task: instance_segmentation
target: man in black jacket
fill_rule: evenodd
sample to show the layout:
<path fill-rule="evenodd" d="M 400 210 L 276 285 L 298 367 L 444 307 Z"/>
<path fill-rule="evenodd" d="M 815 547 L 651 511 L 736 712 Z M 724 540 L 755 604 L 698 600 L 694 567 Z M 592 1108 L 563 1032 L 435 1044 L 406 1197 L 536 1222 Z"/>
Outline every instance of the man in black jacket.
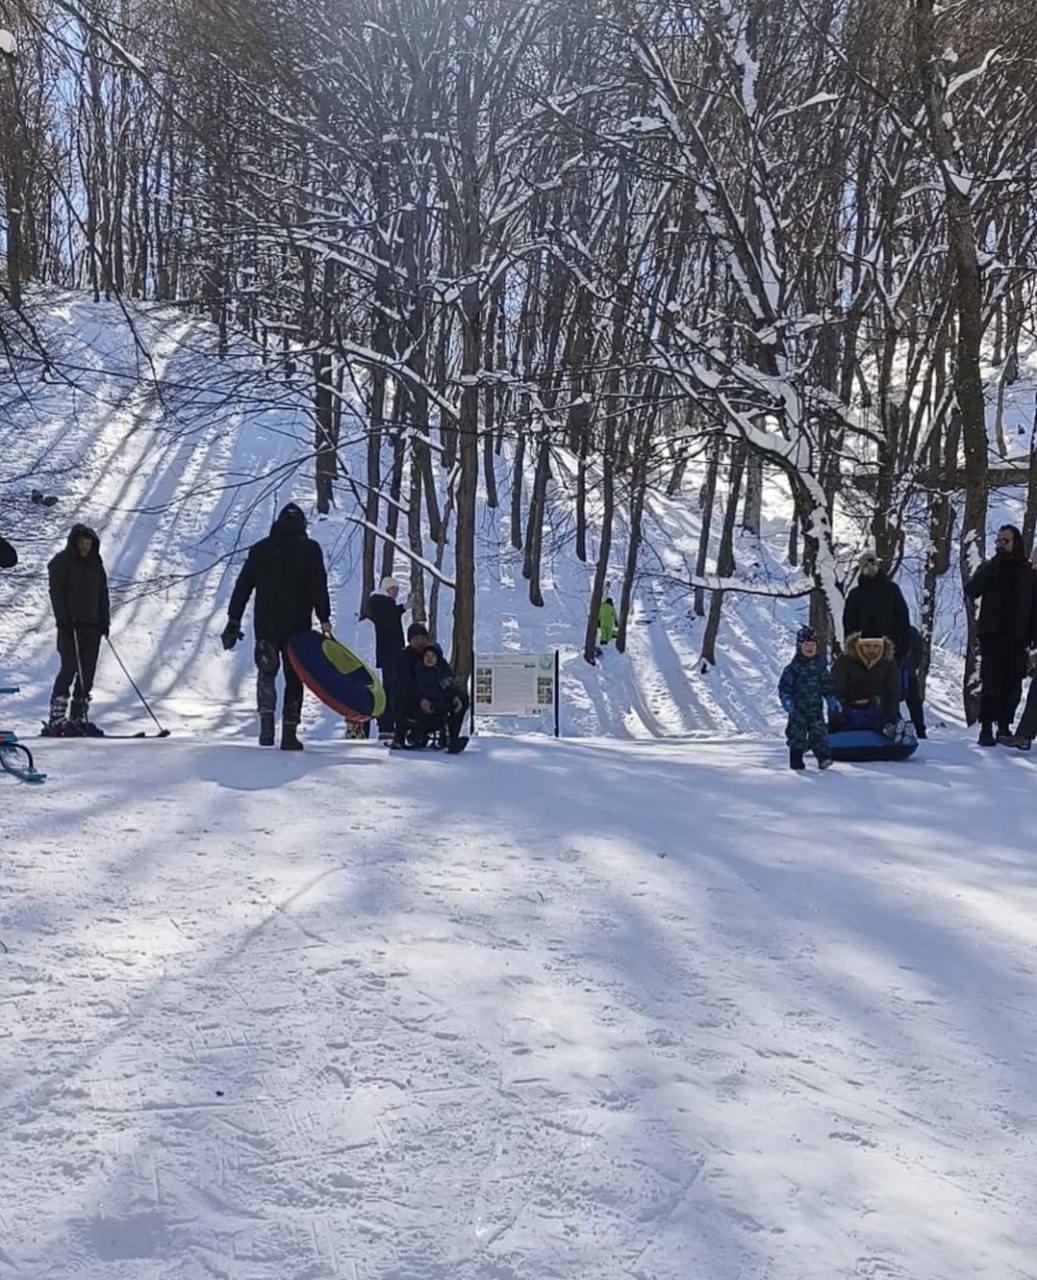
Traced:
<path fill-rule="evenodd" d="M 861 634 L 868 637 L 885 637 L 893 642 L 897 662 L 902 663 L 907 656 L 910 646 L 910 619 L 907 605 L 899 586 L 886 576 L 875 551 L 868 549 L 860 557 L 860 574 L 857 585 L 850 591 L 845 603 L 843 618 L 843 635 Z"/>
<path fill-rule="evenodd" d="M 376 662 L 386 695 L 386 708 L 378 722 L 379 733 L 382 738 L 391 737 L 394 727 L 392 691 L 392 676 L 394 660 L 404 647 L 404 636 L 402 618 L 407 606 L 398 602 L 400 584 L 391 577 L 384 577 L 377 591 L 371 592 L 364 603 L 362 617 L 372 622 L 375 629 Z"/>
<path fill-rule="evenodd" d="M 392 671 L 392 683 L 395 701 L 395 726 L 391 749 L 398 750 L 406 747 L 406 729 L 408 720 L 425 721 L 431 731 L 436 709 L 427 699 L 423 699 L 415 681 L 415 671 L 422 664 L 425 651 L 430 645 L 428 629 L 421 622 L 413 622 L 408 629 L 406 646 L 395 656 Z M 446 715 L 448 749 L 453 755 L 467 747 L 468 739 L 460 735 L 460 729 L 470 704 L 466 692 L 459 686 L 453 690 L 450 708 Z M 451 678 L 453 674 L 448 665 L 441 660 L 440 665 L 444 677 Z"/>
<path fill-rule="evenodd" d="M 108 635 L 110 624 L 110 604 L 106 572 L 101 558 L 99 536 L 85 524 L 75 524 L 70 532 L 66 547 L 48 563 L 49 593 L 57 629 L 57 649 L 61 664 L 52 691 L 49 719 L 42 732 L 48 736 L 80 735 L 100 737 L 101 731 L 89 721 L 89 703 L 102 637 Z M 72 689 L 71 711 L 69 715 L 69 694 Z"/>
<path fill-rule="evenodd" d="M 995 555 L 976 570 L 966 586 L 965 593 L 970 600 L 980 600 L 977 628 L 981 657 L 980 746 L 995 746 L 994 724 L 1001 736 L 1011 736 L 1011 728 L 1021 696 L 1028 647 L 1037 640 L 1037 577 L 1026 560 L 1021 533 L 1014 525 L 1000 527 L 995 540 Z"/>
<path fill-rule="evenodd" d="M 274 745 L 274 723 L 277 699 L 275 677 L 283 664 L 285 687 L 282 721 L 281 749 L 302 750 L 297 734 L 303 699 L 303 685 L 287 657 L 286 646 L 294 634 L 310 630 L 315 612 L 325 634 L 331 634 L 330 605 L 326 572 L 321 546 L 307 535 L 306 516 L 296 504 L 290 502 L 281 510 L 267 537 L 252 546 L 235 584 L 228 608 L 228 622 L 222 634 L 223 647 L 230 651 L 242 637 L 241 621 L 250 597 L 255 590 L 254 627 L 256 640 L 254 654 L 257 671 L 257 703 L 260 720 L 260 745 Z"/>

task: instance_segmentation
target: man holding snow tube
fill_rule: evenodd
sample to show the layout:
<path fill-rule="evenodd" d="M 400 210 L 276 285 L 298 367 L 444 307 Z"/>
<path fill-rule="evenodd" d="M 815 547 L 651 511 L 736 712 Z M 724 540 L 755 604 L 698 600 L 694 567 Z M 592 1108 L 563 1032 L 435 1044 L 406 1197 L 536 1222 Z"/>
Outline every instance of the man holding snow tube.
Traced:
<path fill-rule="evenodd" d="M 221 636 L 224 649 L 230 651 L 242 637 L 241 621 L 251 595 L 255 592 L 254 625 L 256 642 L 254 656 L 257 672 L 257 704 L 260 721 L 259 745 L 273 746 L 277 698 L 275 678 L 283 665 L 285 689 L 282 716 L 281 750 L 302 750 L 297 734 L 303 699 L 303 685 L 285 652 L 292 635 L 310 630 L 314 612 L 325 634 L 331 634 L 329 593 L 323 554 L 319 543 L 307 536 L 307 523 L 303 511 L 295 503 L 287 503 L 273 523 L 269 536 L 252 546 L 237 579 L 228 608 L 228 621 Z"/>

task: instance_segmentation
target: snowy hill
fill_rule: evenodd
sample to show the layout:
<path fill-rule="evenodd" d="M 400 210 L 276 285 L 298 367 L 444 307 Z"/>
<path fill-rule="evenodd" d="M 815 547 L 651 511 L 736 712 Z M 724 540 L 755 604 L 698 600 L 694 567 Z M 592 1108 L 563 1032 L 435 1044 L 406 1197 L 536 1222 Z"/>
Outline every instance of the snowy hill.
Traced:
<path fill-rule="evenodd" d="M 266 376 L 255 349 L 241 342 L 225 359 L 217 359 L 215 330 L 194 318 L 148 306 L 93 302 L 59 294 L 35 316 L 55 363 L 45 376 L 31 363 L 0 389 L 0 520 L 23 554 L 0 623 L 6 673 L 24 686 L 26 714 L 43 714 L 53 646 L 43 568 L 77 519 L 97 527 L 112 581 L 117 645 L 168 719 L 180 732 L 233 733 L 250 727 L 247 690 L 252 677 L 246 646 L 229 660 L 217 644 L 230 587 L 246 546 L 265 533 L 278 505 L 295 498 L 312 511 L 310 424 L 299 399 Z M 781 726 L 772 691 L 804 609 L 802 602 L 749 597 L 727 599 L 717 668 L 703 673 L 698 662 L 703 622 L 692 615 L 689 595 L 668 583 L 686 577 L 697 546 L 699 521 L 693 473 L 678 498 L 648 497 L 643 580 L 636 594 L 627 657 L 608 652 L 600 668 L 589 668 L 580 656 L 591 573 L 561 537 L 546 558 L 544 609 L 529 605 L 519 555 L 508 546 L 504 511 L 480 508 L 477 637 L 482 650 L 559 648 L 562 654 L 565 734 L 643 738 L 706 732 L 774 732 Z M 350 490 L 342 485 L 339 510 L 313 526 L 330 566 L 337 633 L 367 653 L 372 647 L 370 627 L 357 625 L 360 541 Z M 955 579 L 945 578 L 931 697 L 941 720 L 958 719 L 961 607 Z M 743 536 L 737 555 L 772 580 L 782 577 L 784 493 L 776 486 L 768 492 L 762 538 Z M 97 700 L 110 724 L 137 714 L 132 697 L 109 658 L 102 661 Z M 310 703 L 308 732 L 330 736 L 338 723 Z M 918 591 L 917 561 L 909 557 L 900 578 L 910 599 Z M 33 488 L 60 499 L 52 508 L 31 503 Z M 620 518 L 615 579 L 619 582 L 623 540 Z"/>
<path fill-rule="evenodd" d="M 563 650 L 566 740 L 482 734 L 463 758 L 393 757 L 374 744 L 343 742 L 339 722 L 309 702 L 303 757 L 256 747 L 248 644 L 227 656 L 217 640 L 236 565 L 281 503 L 309 495 L 308 420 L 245 347 L 218 362 L 207 326 L 161 312 L 57 298 L 40 318 L 59 357 L 55 372 L 27 371 L 0 390 L 1 523 L 23 558 L 0 582 L 0 672 L 26 691 L 0 705 L 4 720 L 31 734 L 54 671 L 44 566 L 77 519 L 97 526 L 113 582 L 115 642 L 175 735 L 164 743 L 41 741 L 37 755 L 50 780 L 34 790 L 0 777 L 4 870 L 0 884 L 0 1138 L 0 1280 L 945 1280 L 1032 1277 L 1037 1245 L 1029 1198 L 1037 1167 L 1032 757 L 976 748 L 956 727 L 960 605 L 947 579 L 931 702 L 944 727 L 907 766 L 845 766 L 796 778 L 786 770 L 773 689 L 802 605 L 747 597 L 726 612 L 720 665 L 706 676 L 697 669 L 701 624 L 661 576 L 644 576 L 628 650 L 591 669 L 580 658 L 588 572 L 560 545 L 548 569 L 543 610 L 529 606 L 514 553 L 500 550 L 498 511 L 480 514 L 479 645 Z M 314 527 L 330 563 L 337 631 L 369 652 L 369 629 L 356 625 L 359 539 L 345 507 Z M 648 533 L 651 567 L 677 577 L 698 531 L 694 501 L 653 499 Z M 98 675 L 97 718 L 110 727 L 141 727 L 142 713 L 109 657 Z M 780 558 L 765 530 L 738 550 L 769 574 Z"/>

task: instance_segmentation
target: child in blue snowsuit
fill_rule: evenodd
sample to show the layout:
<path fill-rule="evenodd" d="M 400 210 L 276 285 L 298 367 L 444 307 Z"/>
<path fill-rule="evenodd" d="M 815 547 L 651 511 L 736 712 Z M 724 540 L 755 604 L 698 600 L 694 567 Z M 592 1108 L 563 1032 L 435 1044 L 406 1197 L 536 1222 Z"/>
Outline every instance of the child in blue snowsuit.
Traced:
<path fill-rule="evenodd" d="M 783 671 L 779 683 L 779 699 L 788 716 L 786 739 L 789 749 L 789 768 L 800 771 L 805 768 L 804 756 L 807 749 L 814 751 L 820 769 L 827 769 L 832 763 L 823 711 L 823 702 L 834 712 L 840 709 L 826 662 L 819 652 L 816 633 L 810 626 L 802 626 L 796 636 L 797 651 L 792 661 Z"/>

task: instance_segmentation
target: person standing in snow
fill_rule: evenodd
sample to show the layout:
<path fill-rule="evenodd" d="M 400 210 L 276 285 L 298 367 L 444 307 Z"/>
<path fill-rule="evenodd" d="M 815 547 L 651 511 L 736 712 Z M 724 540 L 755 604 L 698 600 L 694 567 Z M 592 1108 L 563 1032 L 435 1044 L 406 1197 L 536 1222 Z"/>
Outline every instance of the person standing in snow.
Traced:
<path fill-rule="evenodd" d="M 361 617 L 373 623 L 375 630 L 375 660 L 386 696 L 385 712 L 378 719 L 379 736 L 383 739 L 391 738 L 394 728 L 392 686 L 393 662 L 405 646 L 402 619 L 408 605 L 398 602 L 400 583 L 392 577 L 384 577 L 377 591 L 371 592 L 364 603 Z"/>
<path fill-rule="evenodd" d="M 303 750 L 297 735 L 303 700 L 303 685 L 286 655 L 286 646 L 293 635 L 310 630 L 315 612 L 324 634 L 331 634 L 330 605 L 324 559 L 320 544 L 307 536 L 307 523 L 303 511 L 295 503 L 288 503 L 273 522 L 269 536 L 253 545 L 238 576 L 228 608 L 228 620 L 221 636 L 224 649 L 230 651 L 242 637 L 241 621 L 251 595 L 255 592 L 254 622 L 255 638 L 254 658 L 257 669 L 257 704 L 260 722 L 259 745 L 273 746 L 277 694 L 275 681 L 279 668 L 283 666 L 285 687 L 282 717 L 281 750 Z"/>
<path fill-rule="evenodd" d="M 912 625 L 909 629 L 909 649 L 904 658 L 903 669 L 905 675 L 904 690 L 904 698 L 917 738 L 923 740 L 927 738 L 922 687 L 923 665 L 925 661 L 925 647 L 922 634 Z"/>
<path fill-rule="evenodd" d="M 823 711 L 823 702 L 834 712 L 840 709 L 827 665 L 819 650 L 816 632 L 805 624 L 796 634 L 796 653 L 791 663 L 783 670 L 779 682 L 779 699 L 788 716 L 786 739 L 789 750 L 789 768 L 802 771 L 805 767 L 804 755 L 807 749 L 813 750 L 820 769 L 827 769 L 832 763 Z"/>
<path fill-rule="evenodd" d="M 61 664 L 52 689 L 49 718 L 42 732 L 47 736 L 101 736 L 102 732 L 89 721 L 89 705 L 102 637 L 109 635 L 110 603 L 106 572 L 100 553 L 100 540 L 92 528 L 78 523 L 72 527 L 65 548 L 51 559 L 48 565 L 49 593 L 57 630 L 57 650 Z M 71 712 L 69 708 L 70 689 L 72 693 Z"/>
<path fill-rule="evenodd" d="M 965 588 L 967 599 L 980 602 L 977 630 L 980 649 L 980 673 L 981 685 L 979 746 L 996 746 L 994 724 L 1001 737 L 1011 736 L 1011 728 L 1021 698 L 1027 650 L 1037 639 L 1037 576 L 1026 560 L 1021 533 L 1014 525 L 1003 525 L 995 537 L 995 555 L 975 571 Z"/>
<path fill-rule="evenodd" d="M 607 597 L 600 606 L 598 618 L 599 644 L 603 647 L 609 644 L 616 634 L 617 626 L 617 615 L 615 606 L 611 597 Z"/>
<path fill-rule="evenodd" d="M 0 535 L 0 569 L 7 569 L 15 567 L 18 561 L 17 552 L 10 542 Z"/>
<path fill-rule="evenodd" d="M 1027 662 L 1027 672 L 1030 677 L 1030 682 L 1024 710 L 1014 734 L 998 734 L 997 743 L 1029 752 L 1033 741 L 1037 736 L 1037 647 L 1029 650 Z M 1031 554 L 1030 566 L 1037 591 L 1037 548 Z M 1037 598 L 1034 605 L 1035 621 L 1035 630 L 1037 630 Z M 1031 639 L 1031 645 L 1037 645 L 1037 633 Z"/>
<path fill-rule="evenodd" d="M 902 663 L 907 657 L 910 647 L 910 618 L 906 601 L 898 585 L 886 576 L 876 552 L 868 548 L 859 558 L 860 573 L 858 582 L 848 595 L 845 603 L 843 617 L 843 635 L 857 634 L 869 637 L 884 637 L 893 642 L 897 662 Z"/>

